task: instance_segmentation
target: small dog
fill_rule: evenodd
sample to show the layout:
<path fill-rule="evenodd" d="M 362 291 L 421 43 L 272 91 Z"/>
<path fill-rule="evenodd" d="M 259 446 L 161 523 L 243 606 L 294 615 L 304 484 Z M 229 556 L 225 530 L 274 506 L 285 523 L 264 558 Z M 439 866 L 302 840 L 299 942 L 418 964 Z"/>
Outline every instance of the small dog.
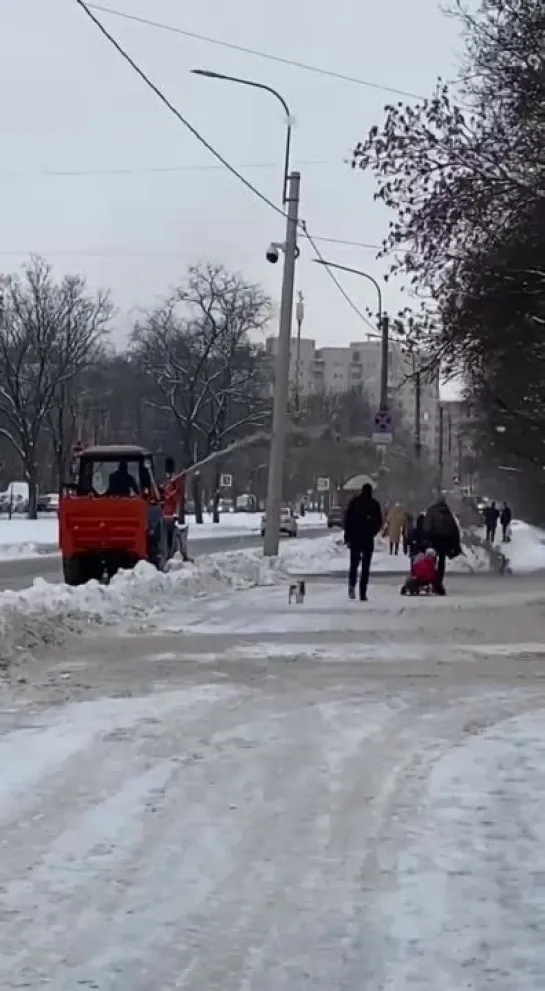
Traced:
<path fill-rule="evenodd" d="M 289 587 L 289 595 L 288 600 L 290 605 L 295 598 L 295 604 L 301 604 L 304 602 L 306 591 L 306 585 L 304 580 L 299 580 L 291 583 Z"/>

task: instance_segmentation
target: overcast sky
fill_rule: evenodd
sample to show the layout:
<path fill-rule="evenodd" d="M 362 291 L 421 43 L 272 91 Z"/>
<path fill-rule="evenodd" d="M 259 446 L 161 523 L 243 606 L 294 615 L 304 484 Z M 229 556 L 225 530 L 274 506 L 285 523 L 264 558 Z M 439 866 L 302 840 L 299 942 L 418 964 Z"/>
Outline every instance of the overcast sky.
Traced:
<path fill-rule="evenodd" d="M 283 239 L 283 219 L 254 197 L 212 159 L 112 50 L 73 0 L 2 0 L 0 82 L 2 93 L 0 271 L 14 271 L 31 251 L 50 257 L 58 271 L 82 271 L 93 286 L 110 287 L 120 311 L 119 327 L 127 328 L 133 308 L 149 304 L 181 276 L 188 264 L 201 258 L 221 262 L 264 284 L 275 300 L 279 298 L 281 267 L 268 265 L 264 253 L 270 239 Z M 281 90 L 296 120 L 292 164 L 302 172 L 302 214 L 312 234 L 378 244 L 386 230 L 387 213 L 373 202 L 373 178 L 352 172 L 343 161 L 371 125 L 382 122 L 384 103 L 397 98 L 386 92 L 324 76 L 103 14 L 99 17 L 193 124 L 276 203 L 280 200 L 284 134 L 282 110 L 270 96 L 241 87 L 191 76 L 189 70 L 195 66 L 252 78 Z M 254 48 L 417 94 L 429 95 L 438 74 L 448 78 L 456 71 L 459 44 L 455 24 L 441 14 L 437 0 L 198 0 L 109 0 L 110 7 L 239 45 Z M 306 296 L 304 334 L 324 345 L 361 339 L 366 330 L 302 243 L 296 283 Z M 325 257 L 380 275 L 385 269 L 370 250 L 319 242 Z M 372 287 L 356 277 L 343 276 L 344 286 L 361 308 L 375 305 Z M 387 290 L 387 302 L 394 311 L 401 299 Z"/>

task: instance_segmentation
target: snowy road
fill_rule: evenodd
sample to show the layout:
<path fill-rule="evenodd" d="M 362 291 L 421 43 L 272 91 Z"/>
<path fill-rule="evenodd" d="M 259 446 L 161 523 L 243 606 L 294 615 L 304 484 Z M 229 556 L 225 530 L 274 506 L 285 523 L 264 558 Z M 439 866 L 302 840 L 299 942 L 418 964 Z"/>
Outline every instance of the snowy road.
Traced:
<path fill-rule="evenodd" d="M 541 579 L 451 576 L 451 600 L 401 603 L 394 580 L 375 582 L 370 608 L 347 602 L 344 589 L 323 582 L 311 585 L 306 606 L 288 608 L 285 588 L 261 588 L 167 613 L 164 630 L 114 637 L 107 629 L 60 658 L 18 668 L 18 693 L 5 693 L 0 714 L 0 919 L 0 988 L 119 991 L 297 991 L 308 988 L 348 991 L 486 991 L 544 991 L 545 975 L 542 935 L 545 925 L 545 598 Z"/>

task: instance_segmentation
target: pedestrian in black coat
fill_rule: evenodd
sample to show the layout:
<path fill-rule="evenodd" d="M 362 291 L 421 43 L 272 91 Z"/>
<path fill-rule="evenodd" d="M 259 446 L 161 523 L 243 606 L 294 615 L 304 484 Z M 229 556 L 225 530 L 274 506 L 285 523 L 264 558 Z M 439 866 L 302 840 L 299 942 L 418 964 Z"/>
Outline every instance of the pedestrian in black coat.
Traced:
<path fill-rule="evenodd" d="M 383 522 L 382 510 L 379 503 L 373 496 L 373 489 L 371 483 L 367 483 L 362 486 L 361 493 L 351 499 L 346 511 L 344 525 L 344 539 L 350 551 L 349 586 L 349 597 L 354 600 L 359 568 L 360 569 L 359 588 L 360 601 L 366 601 L 370 569 L 374 548 L 375 538 L 382 528 Z"/>
<path fill-rule="evenodd" d="M 493 502 L 483 510 L 483 515 L 485 523 L 486 536 L 486 540 L 492 543 L 494 543 L 498 522 L 500 515 L 499 511 L 496 506 L 495 502 Z"/>
<path fill-rule="evenodd" d="M 453 559 L 462 553 L 460 533 L 458 525 L 443 495 L 427 509 L 423 530 L 429 544 L 437 553 L 437 579 L 434 585 L 434 591 L 439 595 L 445 595 L 444 579 L 447 559 Z"/>
<path fill-rule="evenodd" d="M 509 530 L 512 520 L 512 511 L 506 502 L 504 502 L 500 515 L 500 522 L 502 529 L 502 542 L 509 542 Z"/>

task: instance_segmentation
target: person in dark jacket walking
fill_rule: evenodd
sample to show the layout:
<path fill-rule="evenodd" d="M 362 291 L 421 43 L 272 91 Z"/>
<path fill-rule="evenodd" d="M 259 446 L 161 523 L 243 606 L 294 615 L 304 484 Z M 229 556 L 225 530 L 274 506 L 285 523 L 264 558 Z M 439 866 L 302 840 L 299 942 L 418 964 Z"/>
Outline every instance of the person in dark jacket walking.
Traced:
<path fill-rule="evenodd" d="M 426 517 L 425 513 L 420 513 L 417 518 L 416 523 L 407 533 L 407 553 L 412 561 L 417 555 L 425 552 L 430 547 L 429 540 L 424 530 L 424 526 Z"/>
<path fill-rule="evenodd" d="M 485 522 L 486 538 L 490 543 L 494 543 L 498 522 L 500 515 L 495 502 L 490 502 L 492 503 L 483 510 L 483 517 Z"/>
<path fill-rule="evenodd" d="M 444 495 L 440 495 L 438 499 L 428 509 L 424 520 L 423 531 L 430 545 L 437 552 L 437 578 L 433 588 L 437 595 L 446 595 L 444 580 L 447 558 L 452 559 L 458 557 L 462 552 L 459 527 L 446 501 Z"/>
<path fill-rule="evenodd" d="M 375 538 L 382 528 L 383 524 L 382 510 L 379 503 L 373 496 L 373 489 L 371 483 L 367 483 L 362 486 L 361 493 L 351 499 L 346 511 L 344 525 L 344 539 L 350 551 L 349 586 L 349 598 L 355 599 L 355 592 L 360 566 L 359 595 L 361 601 L 367 601 L 367 591 L 371 562 L 373 554 Z"/>
<path fill-rule="evenodd" d="M 500 522 L 502 529 L 502 542 L 505 543 L 509 541 L 509 530 L 512 520 L 512 511 L 506 502 L 504 502 L 500 515 Z"/>

